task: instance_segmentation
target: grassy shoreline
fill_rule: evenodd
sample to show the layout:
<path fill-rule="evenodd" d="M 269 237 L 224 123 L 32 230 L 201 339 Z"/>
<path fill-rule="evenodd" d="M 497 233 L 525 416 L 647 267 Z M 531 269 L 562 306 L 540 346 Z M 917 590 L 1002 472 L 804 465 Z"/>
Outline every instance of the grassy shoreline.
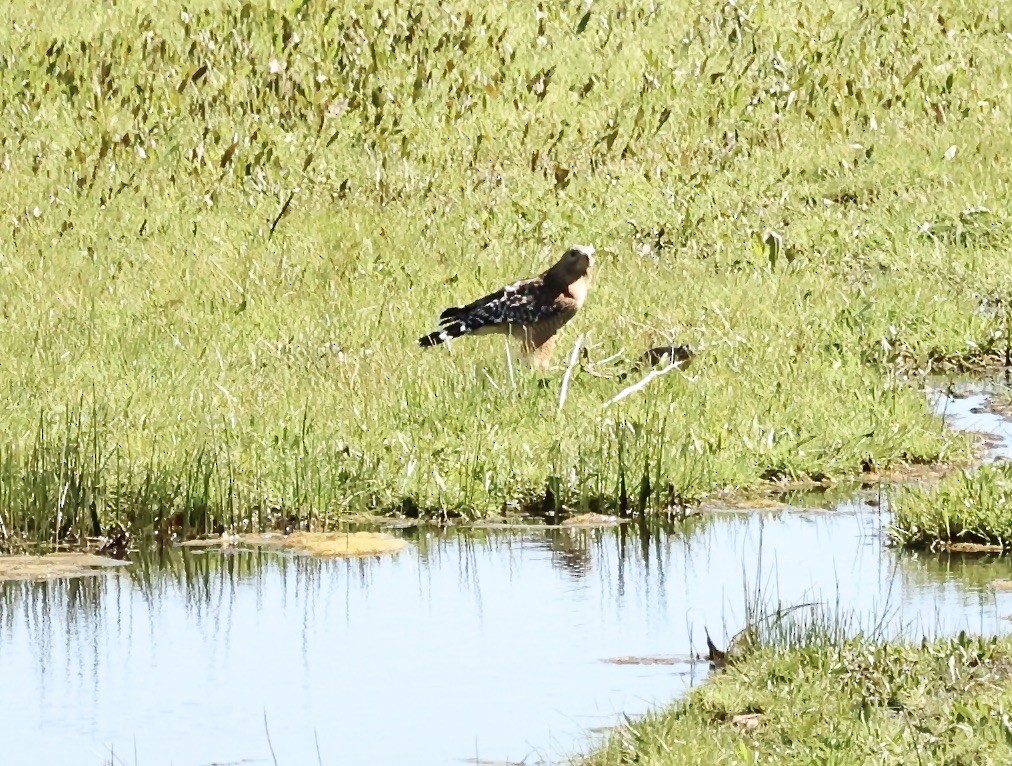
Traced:
<path fill-rule="evenodd" d="M 1012 638 L 975 638 L 964 636 L 914 644 L 902 642 L 884 643 L 861 637 L 840 641 L 824 639 L 789 648 L 762 648 L 694 690 L 673 707 L 619 727 L 598 750 L 580 762 L 588 766 L 707 764 L 719 763 L 838 764 L 1003 763 L 1012 758 L 1012 739 L 1007 711 L 1012 703 Z"/>
<path fill-rule="evenodd" d="M 895 372 L 1002 352 L 1009 327 L 1002 297 L 1012 284 L 1008 114 L 1011 110 L 1008 9 L 921 3 L 901 13 L 822 1 L 800 8 L 780 1 L 750 11 L 722 3 L 564 5 L 520 15 L 499 6 L 360 4 L 339 15 L 322 4 L 196 2 L 185 11 L 137 2 L 53 11 L 31 0 L 19 0 L 3 10 L 0 151 L 0 298 L 7 352 L 0 368 L 0 532 L 4 539 L 62 540 L 119 524 L 136 530 L 193 532 L 329 524 L 345 513 L 401 511 L 481 517 L 545 498 L 583 510 L 653 509 L 772 479 L 851 475 L 870 459 L 877 467 L 966 459 L 969 441 L 944 430 L 915 386 Z M 586 307 L 561 335 L 559 364 L 581 333 L 589 354 L 559 412 L 560 371 L 541 377 L 507 368 L 501 344 L 479 338 L 426 354 L 413 346 L 443 307 L 545 267 L 572 241 L 596 244 L 602 265 Z M 616 379 L 645 348 L 675 341 L 701 350 L 686 374 L 670 374 L 615 406 L 603 406 L 629 382 Z"/>
<path fill-rule="evenodd" d="M 1012 469 L 1003 462 L 956 473 L 942 479 L 937 486 L 927 488 L 913 487 L 905 488 L 892 500 L 893 520 L 888 533 L 894 542 L 909 548 L 983 550 L 1008 551 L 1012 546 Z"/>

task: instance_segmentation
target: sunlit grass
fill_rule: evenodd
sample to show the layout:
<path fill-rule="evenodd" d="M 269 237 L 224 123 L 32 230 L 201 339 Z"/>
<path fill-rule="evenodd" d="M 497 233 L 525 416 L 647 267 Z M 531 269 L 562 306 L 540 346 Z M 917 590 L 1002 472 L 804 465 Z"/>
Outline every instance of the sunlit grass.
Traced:
<path fill-rule="evenodd" d="M 878 465 L 965 458 L 966 440 L 944 432 L 915 387 L 894 373 L 1003 351 L 1007 325 L 998 300 L 1012 285 L 1009 177 L 1010 11 L 948 3 L 874 9 L 855 3 L 766 4 L 751 9 L 718 2 L 551 4 L 541 9 L 439 5 L 199 2 L 179 7 L 135 2 L 53 8 L 20 0 L 0 11 L 0 181 L 0 296 L 5 346 L 0 373 L 0 533 L 49 538 L 97 532 L 115 520 L 138 529 L 191 532 L 328 524 L 342 512 L 368 510 L 487 515 L 545 496 L 593 510 L 629 503 L 651 508 L 770 478 L 855 472 L 868 457 Z M 546 267 L 573 241 L 596 244 L 602 265 L 586 308 L 561 334 L 559 361 L 582 333 L 589 356 L 558 413 L 560 375 L 508 370 L 502 342 L 486 337 L 423 353 L 414 343 L 445 307 Z M 631 381 L 616 379 L 646 347 L 686 342 L 700 351 L 686 374 L 671 373 L 612 408 L 602 406 Z"/>
<path fill-rule="evenodd" d="M 750 763 L 800 764 L 823 763 L 855 764 L 1002 763 L 1012 757 L 1007 711 L 1012 700 L 1008 676 L 1012 666 L 1012 642 L 1006 638 L 971 638 L 964 635 L 920 644 L 878 643 L 865 637 L 821 640 L 812 635 L 793 648 L 763 648 L 689 693 L 687 698 L 672 708 L 619 727 L 585 763 L 590 766 Z"/>
<path fill-rule="evenodd" d="M 892 502 L 894 518 L 890 533 L 894 540 L 908 547 L 930 547 L 964 543 L 983 545 L 996 545 L 1006 549 L 1012 546 L 1012 468 L 1003 463 L 995 465 L 985 465 L 974 471 L 962 472 L 945 478 L 936 486 L 928 488 L 912 487 L 901 490 Z"/>

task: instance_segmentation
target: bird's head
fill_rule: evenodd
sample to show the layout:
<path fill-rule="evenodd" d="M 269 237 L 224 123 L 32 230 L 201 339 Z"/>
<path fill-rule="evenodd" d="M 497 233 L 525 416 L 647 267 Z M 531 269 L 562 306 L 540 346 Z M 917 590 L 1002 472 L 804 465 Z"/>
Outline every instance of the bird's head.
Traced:
<path fill-rule="evenodd" d="M 556 267 L 568 277 L 578 278 L 586 274 L 594 265 L 595 248 L 591 245 L 572 245 L 559 261 Z"/>

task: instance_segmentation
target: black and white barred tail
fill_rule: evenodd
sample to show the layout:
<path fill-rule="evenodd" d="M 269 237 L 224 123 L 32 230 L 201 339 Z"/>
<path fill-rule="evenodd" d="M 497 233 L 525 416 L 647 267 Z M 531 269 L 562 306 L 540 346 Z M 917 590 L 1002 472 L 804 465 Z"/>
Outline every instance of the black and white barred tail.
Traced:
<path fill-rule="evenodd" d="M 429 347 L 441 344 L 450 339 L 466 334 L 467 330 L 462 326 L 455 325 L 446 329 L 434 332 L 420 338 L 418 342 L 421 347 Z"/>
<path fill-rule="evenodd" d="M 482 325 L 481 321 L 474 321 L 476 317 L 471 317 L 461 316 L 464 312 L 464 308 L 458 307 L 451 307 L 442 312 L 440 316 L 440 323 L 444 328 L 419 338 L 419 345 L 423 347 L 429 347 L 441 344 L 450 339 L 462 336 L 477 329 Z"/>

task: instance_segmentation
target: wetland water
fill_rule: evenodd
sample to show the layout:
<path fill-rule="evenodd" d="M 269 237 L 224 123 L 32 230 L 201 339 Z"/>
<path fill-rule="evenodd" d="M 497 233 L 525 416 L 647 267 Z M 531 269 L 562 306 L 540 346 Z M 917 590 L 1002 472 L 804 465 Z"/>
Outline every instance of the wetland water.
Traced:
<path fill-rule="evenodd" d="M 613 664 L 602 660 L 625 656 L 685 657 L 705 650 L 704 625 L 719 644 L 743 626 L 748 595 L 759 584 L 767 600 L 786 604 L 817 600 L 878 624 L 886 614 L 890 632 L 1004 631 L 1012 610 L 1012 593 L 994 593 L 986 583 L 1012 571 L 1000 558 L 912 555 L 888 549 L 879 533 L 887 517 L 873 493 L 843 502 L 777 511 L 709 514 L 686 525 L 642 535 L 631 525 L 620 530 L 408 531 L 409 547 L 392 557 L 356 561 L 315 559 L 270 553 L 175 550 L 161 560 L 140 557 L 126 570 L 90 579 L 0 584 L 0 732 L 4 764 L 273 764 L 281 764 L 444 764 L 484 762 L 558 762 L 592 741 L 591 731 L 673 699 L 707 676 L 707 663 Z M 955 426 L 994 433 L 1000 440 L 990 457 L 1010 455 L 1009 424 L 989 414 L 974 414 L 982 396 L 938 401 Z"/>

